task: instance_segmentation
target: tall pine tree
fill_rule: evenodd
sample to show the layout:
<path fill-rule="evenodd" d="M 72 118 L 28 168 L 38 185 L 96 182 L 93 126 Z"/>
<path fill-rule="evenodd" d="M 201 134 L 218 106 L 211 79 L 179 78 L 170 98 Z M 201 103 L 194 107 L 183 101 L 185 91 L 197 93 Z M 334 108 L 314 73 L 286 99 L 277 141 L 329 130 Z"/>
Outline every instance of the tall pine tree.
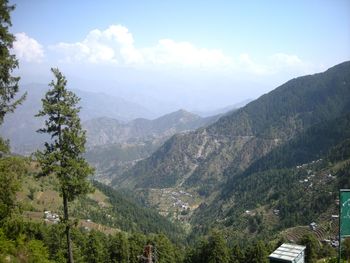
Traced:
<path fill-rule="evenodd" d="M 13 34 L 9 33 L 9 27 L 12 25 L 11 22 L 10 12 L 14 10 L 15 6 L 8 4 L 8 0 L 0 0 L 0 124 L 2 124 L 6 113 L 11 112 L 25 99 L 25 95 L 18 99 L 15 99 L 15 96 L 19 89 L 18 83 L 20 78 L 18 77 L 13 77 L 11 74 L 14 69 L 18 67 L 18 61 L 14 55 L 10 54 L 10 50 L 13 46 L 15 38 Z"/>
<path fill-rule="evenodd" d="M 42 152 L 38 152 L 37 157 L 42 166 L 42 171 L 43 175 L 54 173 L 59 180 L 60 193 L 63 200 L 64 215 L 63 220 L 68 247 L 67 248 L 67 257 L 69 263 L 74 263 L 73 256 L 71 239 L 70 235 L 71 223 L 69 220 L 68 203 L 80 195 L 87 194 L 92 189 L 87 179 L 87 177 L 93 173 L 93 169 L 88 164 L 82 156 L 85 150 L 86 135 L 81 126 L 80 119 L 78 115 L 80 109 L 77 105 L 80 99 L 72 92 L 66 89 L 67 80 L 58 69 L 51 69 L 56 80 L 50 83 L 51 89 L 46 94 L 44 99 L 41 100 L 43 104 L 42 109 L 37 116 L 43 116 L 47 118 L 45 122 L 45 127 L 38 131 L 42 133 L 47 133 L 51 135 L 51 141 L 45 143 L 45 150 Z"/>

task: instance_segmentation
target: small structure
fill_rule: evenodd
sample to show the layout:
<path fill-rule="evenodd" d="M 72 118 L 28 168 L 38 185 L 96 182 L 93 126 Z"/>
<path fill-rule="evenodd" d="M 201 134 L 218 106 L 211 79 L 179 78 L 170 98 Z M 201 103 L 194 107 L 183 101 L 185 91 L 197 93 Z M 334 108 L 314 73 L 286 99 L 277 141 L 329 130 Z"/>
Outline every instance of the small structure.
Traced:
<path fill-rule="evenodd" d="M 339 215 L 331 215 L 331 219 L 334 220 L 338 220 L 339 219 Z"/>
<path fill-rule="evenodd" d="M 269 256 L 269 262 L 272 263 L 279 263 L 283 262 L 288 263 L 304 263 L 305 261 L 305 251 L 306 247 L 304 246 L 297 245 L 293 244 L 288 244 L 284 243 L 271 254 Z"/>
<path fill-rule="evenodd" d="M 44 221 L 46 222 L 50 222 L 56 224 L 60 222 L 59 215 L 50 211 L 44 211 Z"/>
<path fill-rule="evenodd" d="M 311 224 L 310 222 L 309 228 L 314 231 L 316 230 L 317 226 L 318 225 L 314 222 L 312 222 Z"/>
<path fill-rule="evenodd" d="M 339 245 L 339 241 L 337 240 L 332 240 L 331 242 L 331 246 L 334 247 L 338 247 Z"/>
<path fill-rule="evenodd" d="M 273 212 L 275 215 L 279 215 L 280 211 L 279 209 L 274 209 Z"/>

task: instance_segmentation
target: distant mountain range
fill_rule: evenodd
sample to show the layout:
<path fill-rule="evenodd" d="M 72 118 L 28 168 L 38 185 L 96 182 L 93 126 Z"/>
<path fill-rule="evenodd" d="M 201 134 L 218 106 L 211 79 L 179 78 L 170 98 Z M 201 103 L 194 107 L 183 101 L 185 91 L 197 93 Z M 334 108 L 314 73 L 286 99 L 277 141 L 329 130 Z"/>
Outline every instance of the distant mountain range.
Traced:
<path fill-rule="evenodd" d="M 200 117 L 184 110 L 180 110 L 173 113 L 168 114 L 153 120 L 141 119 L 139 118 L 127 123 L 123 123 L 117 120 L 109 118 L 99 118 L 90 120 L 83 123 L 84 128 L 87 130 L 87 149 L 86 158 L 97 170 L 96 178 L 107 183 L 112 179 L 129 169 L 140 160 L 149 156 L 162 145 L 162 143 L 175 134 L 187 132 L 210 124 L 216 121 L 220 115 L 204 118 Z"/>
<path fill-rule="evenodd" d="M 214 116 L 216 115 L 227 114 L 230 112 L 238 109 L 245 106 L 247 104 L 253 100 L 251 99 L 247 99 L 235 104 L 220 108 L 215 110 L 207 111 L 192 111 L 196 114 L 197 114 L 202 117 Z"/>
<path fill-rule="evenodd" d="M 0 134 L 5 138 L 10 139 L 12 151 L 23 154 L 28 154 L 39 147 L 47 137 L 37 133 L 36 132 L 44 123 L 43 119 L 34 117 L 38 112 L 42 105 L 41 100 L 48 89 L 48 85 L 38 84 L 23 85 L 20 89 L 22 93 L 27 92 L 28 94 L 26 100 L 18 107 L 14 113 L 8 114 L 6 115 L 4 123 L 0 128 Z M 95 93 L 78 90 L 73 90 L 81 100 L 80 105 L 82 109 L 80 113 L 82 120 L 87 120 L 93 118 L 104 117 L 115 118 L 120 120 L 127 121 L 141 117 L 152 118 L 154 115 L 144 108 L 134 103 L 129 102 L 122 99 L 99 93 Z"/>
<path fill-rule="evenodd" d="M 153 120 L 143 119 L 145 118 L 139 118 L 126 123 L 123 123 L 115 119 L 105 117 L 89 120 L 84 122 L 83 125 L 87 132 L 88 139 L 87 139 L 89 147 L 101 145 L 120 143 L 131 143 L 147 141 L 171 136 L 176 133 L 193 130 L 203 126 L 208 125 L 216 121 L 220 116 L 215 116 L 203 118 L 199 116 L 183 110 L 180 110 L 175 112 L 168 114 Z"/>
<path fill-rule="evenodd" d="M 215 122 L 220 116 L 215 116 L 203 118 L 199 116 L 183 110 L 168 114 L 153 120 L 138 117 L 153 116 L 147 110 L 133 103 L 128 102 L 122 99 L 100 94 L 77 90 L 73 90 L 81 99 L 80 103 L 82 108 L 80 113 L 83 123 L 83 128 L 87 130 L 87 158 L 97 169 L 98 178 L 105 176 L 107 171 L 107 179 L 128 169 L 139 160 L 147 157 L 160 146 L 163 142 L 176 133 L 190 131 Z M 28 92 L 28 96 L 22 105 L 12 114 L 7 115 L 4 123 L 0 128 L 0 135 L 10 140 L 12 151 L 21 154 L 29 154 L 42 147 L 44 142 L 51 139 L 46 135 L 35 132 L 44 124 L 44 119 L 34 117 L 41 107 L 41 100 L 48 88 L 46 85 L 34 84 L 22 87 L 21 92 Z"/>
<path fill-rule="evenodd" d="M 218 121 L 211 125 L 186 134 L 179 134 L 173 137 L 151 156 L 145 160 L 140 162 L 132 169 L 124 174 L 120 180 L 115 179 L 115 184 L 133 188 L 164 187 L 172 187 L 180 185 L 186 188 L 194 188 L 204 195 L 208 195 L 222 183 L 228 179 L 224 172 L 228 167 L 232 171 L 230 176 L 245 170 L 251 163 L 267 154 L 277 146 L 286 142 L 299 133 L 317 123 L 335 118 L 350 111 L 350 62 L 345 62 L 323 73 L 297 78 L 289 81 L 276 89 L 232 113 L 221 117 Z"/>
<path fill-rule="evenodd" d="M 338 188 L 349 187 L 350 182 L 345 175 L 349 163 L 343 161 L 350 158 L 349 150 L 350 78 L 350 62 L 344 62 L 321 73 L 292 79 L 274 90 L 241 108 L 223 116 L 211 125 L 183 134 L 174 135 L 149 157 L 136 163 L 133 167 L 119 175 L 111 182 L 115 187 L 131 189 L 140 194 L 150 206 L 157 207 L 164 213 L 163 203 L 172 197 L 166 194 L 173 191 L 191 193 L 194 201 L 188 220 L 192 223 L 194 234 L 199 231 L 204 232 L 212 227 L 228 227 L 238 235 L 259 234 L 264 237 L 282 229 L 300 224 L 307 224 L 309 220 L 323 220 L 333 212 Z"/>

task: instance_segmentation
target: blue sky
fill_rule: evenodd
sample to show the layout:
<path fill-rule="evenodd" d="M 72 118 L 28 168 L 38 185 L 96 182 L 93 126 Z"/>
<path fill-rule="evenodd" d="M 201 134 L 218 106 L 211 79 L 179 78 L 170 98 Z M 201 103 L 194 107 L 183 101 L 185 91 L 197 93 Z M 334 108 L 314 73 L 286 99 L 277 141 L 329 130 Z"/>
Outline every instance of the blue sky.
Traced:
<path fill-rule="evenodd" d="M 23 82 L 46 82 L 50 77 L 49 68 L 57 65 L 78 88 L 111 93 L 139 103 L 154 105 L 156 100 L 163 111 L 169 111 L 178 107 L 203 110 L 223 107 L 251 97 L 256 97 L 293 77 L 318 72 L 350 58 L 350 0 L 288 1 L 107 1 L 80 1 L 24 0 L 11 2 L 17 6 L 12 15 L 13 26 L 10 30 L 17 35 L 17 43 L 13 49 L 20 61 L 20 73 Z"/>

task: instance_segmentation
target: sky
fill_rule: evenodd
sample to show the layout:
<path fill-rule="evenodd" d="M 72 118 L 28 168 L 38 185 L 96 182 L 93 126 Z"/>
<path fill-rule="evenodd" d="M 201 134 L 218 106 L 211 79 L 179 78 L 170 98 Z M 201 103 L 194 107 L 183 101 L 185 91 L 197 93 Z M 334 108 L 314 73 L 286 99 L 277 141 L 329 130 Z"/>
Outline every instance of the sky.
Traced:
<path fill-rule="evenodd" d="M 97 1 L 12 0 L 16 7 L 12 14 L 12 24 L 11 31 L 16 37 L 13 50 L 20 62 L 18 73 L 21 77 L 21 83 L 48 83 L 52 77 L 50 67 L 58 67 L 67 76 L 68 82 L 73 88 L 110 94 L 141 104 L 158 114 L 162 114 L 181 108 L 194 111 L 207 111 L 228 106 L 250 98 L 255 98 L 275 88 L 292 78 L 323 71 L 337 64 L 350 59 L 350 1 L 344 0 L 229 1 L 181 1 L 136 1 Z"/>

